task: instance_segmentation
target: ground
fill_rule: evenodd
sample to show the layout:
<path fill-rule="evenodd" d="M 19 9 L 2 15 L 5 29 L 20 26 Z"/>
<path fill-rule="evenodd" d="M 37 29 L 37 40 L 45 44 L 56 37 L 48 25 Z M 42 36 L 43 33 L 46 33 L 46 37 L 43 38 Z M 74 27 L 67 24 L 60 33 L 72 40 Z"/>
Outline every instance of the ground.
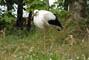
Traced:
<path fill-rule="evenodd" d="M 89 35 L 87 31 L 85 30 L 87 29 L 78 28 L 81 26 L 77 25 L 75 24 L 77 23 L 70 21 L 72 22 L 68 22 L 62 25 L 64 26 L 63 30 L 59 31 L 57 31 L 54 27 L 50 28 L 47 29 L 47 31 L 46 36 L 47 34 L 46 41 L 46 48 L 44 51 L 43 44 L 43 30 L 38 28 L 33 25 L 30 32 L 28 32 L 24 29 L 25 30 L 17 30 L 12 28 L 6 29 L 6 35 L 5 37 L 1 36 L 2 34 L 0 33 L 0 60 L 67 60 L 71 59 L 78 60 L 88 60 L 89 58 Z"/>

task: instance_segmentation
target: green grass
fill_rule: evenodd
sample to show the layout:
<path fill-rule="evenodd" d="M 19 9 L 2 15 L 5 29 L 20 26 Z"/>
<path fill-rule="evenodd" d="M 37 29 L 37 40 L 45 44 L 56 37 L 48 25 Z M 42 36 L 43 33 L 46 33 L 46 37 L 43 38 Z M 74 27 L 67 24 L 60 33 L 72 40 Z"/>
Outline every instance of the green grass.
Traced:
<path fill-rule="evenodd" d="M 83 59 L 89 60 L 89 38 L 87 33 L 86 30 L 82 30 L 79 25 L 76 25 L 76 23 L 72 21 L 71 21 L 66 24 L 68 25 L 63 24 L 64 28 L 63 30 L 59 32 L 54 28 L 50 29 L 51 28 L 47 29 L 46 46 L 46 50 L 44 50 L 43 45 L 43 30 L 35 27 L 33 25 L 30 32 L 28 32 L 25 30 L 20 30 L 11 28 L 11 25 L 10 27 L 6 29 L 6 36 L 4 39 L 1 35 L 0 38 L 0 60 L 85 60 Z M 72 45 L 71 46 L 72 40 L 73 39 L 74 40 L 74 44 Z M 70 34 L 71 35 L 74 37 L 71 38 Z M 84 41 L 84 42 L 81 41 L 85 40 Z"/>

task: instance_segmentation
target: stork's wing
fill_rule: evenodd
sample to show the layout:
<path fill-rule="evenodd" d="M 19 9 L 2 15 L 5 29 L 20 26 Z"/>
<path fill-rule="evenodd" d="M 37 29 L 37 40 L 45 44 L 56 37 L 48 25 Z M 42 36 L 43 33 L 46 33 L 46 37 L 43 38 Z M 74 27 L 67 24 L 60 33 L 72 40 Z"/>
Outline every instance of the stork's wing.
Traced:
<path fill-rule="evenodd" d="M 44 15 L 45 20 L 49 21 L 50 20 L 55 20 L 56 18 L 56 17 L 53 13 L 49 12 L 45 14 Z"/>
<path fill-rule="evenodd" d="M 51 20 L 55 20 L 56 18 L 56 17 L 52 12 L 44 10 L 40 10 L 39 14 L 42 18 L 43 16 L 43 19 L 47 21 Z"/>

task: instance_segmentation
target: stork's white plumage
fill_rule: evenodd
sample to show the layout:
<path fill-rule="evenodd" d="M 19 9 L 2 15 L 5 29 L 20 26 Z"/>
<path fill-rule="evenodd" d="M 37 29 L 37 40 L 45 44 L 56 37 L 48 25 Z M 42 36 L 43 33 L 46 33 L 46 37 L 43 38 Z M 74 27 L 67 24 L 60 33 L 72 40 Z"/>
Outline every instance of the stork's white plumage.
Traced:
<path fill-rule="evenodd" d="M 41 11 L 35 10 L 34 13 L 36 14 L 33 19 L 35 20 L 33 20 L 35 25 L 40 28 L 44 28 L 44 24 L 49 25 L 48 22 L 48 20 L 55 19 L 55 16 L 50 12 L 42 10 Z M 49 17 L 52 16 L 52 18 Z"/>
<path fill-rule="evenodd" d="M 58 20 L 58 17 L 57 19 L 56 15 L 49 11 L 43 10 L 34 10 L 33 19 L 34 24 L 38 27 L 44 29 L 45 32 L 45 24 L 47 26 L 54 25 L 62 28 L 62 26 Z M 44 40 L 45 41 L 46 38 L 45 33 L 44 31 Z M 45 46 L 45 42 L 44 42 L 44 46 Z"/>
<path fill-rule="evenodd" d="M 50 26 L 50 25 L 54 25 L 58 26 L 62 28 L 62 27 L 60 23 L 57 18 L 52 12 L 44 10 L 34 10 L 34 16 L 33 21 L 36 26 L 40 28 L 44 28 L 44 24 Z"/>

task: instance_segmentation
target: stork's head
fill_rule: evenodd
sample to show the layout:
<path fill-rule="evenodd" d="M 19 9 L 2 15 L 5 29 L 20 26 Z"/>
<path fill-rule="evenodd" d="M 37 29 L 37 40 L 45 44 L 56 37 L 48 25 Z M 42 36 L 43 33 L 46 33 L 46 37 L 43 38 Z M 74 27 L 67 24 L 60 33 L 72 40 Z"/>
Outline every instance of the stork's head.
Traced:
<path fill-rule="evenodd" d="M 34 10 L 34 12 L 33 16 L 37 16 L 39 11 L 40 10 Z"/>

